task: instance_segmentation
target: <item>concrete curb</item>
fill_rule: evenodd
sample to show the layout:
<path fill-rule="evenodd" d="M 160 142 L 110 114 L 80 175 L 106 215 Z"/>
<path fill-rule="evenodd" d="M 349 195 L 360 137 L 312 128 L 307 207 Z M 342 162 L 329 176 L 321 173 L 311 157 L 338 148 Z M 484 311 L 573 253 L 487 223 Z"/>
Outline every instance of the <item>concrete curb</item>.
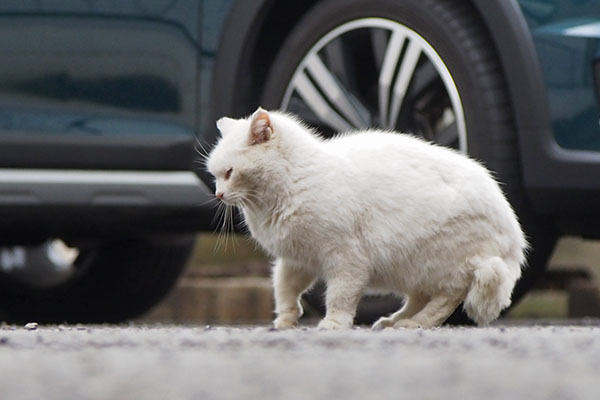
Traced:
<path fill-rule="evenodd" d="M 167 297 L 164 301 L 140 319 L 146 322 L 162 322 L 202 324 L 245 324 L 250 323 L 257 324 L 270 323 L 273 317 L 273 311 L 274 305 L 270 278 L 264 277 L 193 278 L 183 277 L 177 286 Z"/>

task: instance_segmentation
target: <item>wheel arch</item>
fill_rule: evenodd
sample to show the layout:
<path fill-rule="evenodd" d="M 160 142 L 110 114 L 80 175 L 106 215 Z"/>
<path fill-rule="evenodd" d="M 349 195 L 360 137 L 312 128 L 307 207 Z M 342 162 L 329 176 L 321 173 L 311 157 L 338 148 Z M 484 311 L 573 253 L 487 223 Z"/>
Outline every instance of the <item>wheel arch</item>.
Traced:
<path fill-rule="evenodd" d="M 307 11 L 320 0 L 292 1 L 264 0 L 241 0 L 234 4 L 225 24 L 214 67 L 213 87 L 211 93 L 213 120 L 225 115 L 240 117 L 249 113 L 257 106 L 261 88 L 273 60 L 288 34 Z"/>

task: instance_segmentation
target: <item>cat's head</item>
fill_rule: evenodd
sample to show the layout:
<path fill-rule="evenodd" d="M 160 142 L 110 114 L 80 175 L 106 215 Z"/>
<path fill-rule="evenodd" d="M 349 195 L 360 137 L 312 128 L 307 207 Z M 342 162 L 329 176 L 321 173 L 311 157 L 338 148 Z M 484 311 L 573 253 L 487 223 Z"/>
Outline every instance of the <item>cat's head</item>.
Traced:
<path fill-rule="evenodd" d="M 209 155 L 207 162 L 207 169 L 215 178 L 216 187 L 215 194 L 217 198 L 230 205 L 240 205 L 258 195 L 256 191 L 256 183 L 264 179 L 262 175 L 265 163 L 273 163 L 272 154 L 277 140 L 278 133 L 272 124 L 272 114 L 260 108 L 249 117 L 242 119 L 235 119 L 224 117 L 217 121 L 217 127 L 221 134 L 221 138 Z"/>

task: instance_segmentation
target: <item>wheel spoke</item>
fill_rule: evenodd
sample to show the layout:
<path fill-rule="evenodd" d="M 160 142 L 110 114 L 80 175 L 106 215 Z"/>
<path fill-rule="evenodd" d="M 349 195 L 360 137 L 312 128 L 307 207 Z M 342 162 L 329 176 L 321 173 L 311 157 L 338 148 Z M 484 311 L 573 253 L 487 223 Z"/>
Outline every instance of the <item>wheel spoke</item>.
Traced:
<path fill-rule="evenodd" d="M 390 90 L 394 73 L 401 51 L 405 39 L 404 35 L 397 31 L 394 31 L 391 36 L 386 50 L 378 82 L 379 96 L 379 112 L 380 124 L 385 127 L 390 128 L 388 116 Z"/>
<path fill-rule="evenodd" d="M 304 72 L 302 72 L 294 79 L 294 88 L 302 98 L 308 107 L 320 118 L 327 124 L 337 131 L 344 131 L 352 129 L 352 126 L 333 109 L 322 96 Z"/>
<path fill-rule="evenodd" d="M 355 128 L 368 127 L 368 121 L 358 108 L 356 100 L 352 99 L 349 93 L 326 67 L 318 55 L 314 54 L 307 59 L 307 68 L 315 82 L 328 99 Z"/>
<path fill-rule="evenodd" d="M 421 54 L 421 48 L 416 41 L 409 41 L 405 54 L 401 62 L 393 90 L 393 96 L 391 108 L 391 115 L 388 123 L 388 127 L 392 128 L 396 126 L 399 113 L 402 106 L 403 100 Z"/>

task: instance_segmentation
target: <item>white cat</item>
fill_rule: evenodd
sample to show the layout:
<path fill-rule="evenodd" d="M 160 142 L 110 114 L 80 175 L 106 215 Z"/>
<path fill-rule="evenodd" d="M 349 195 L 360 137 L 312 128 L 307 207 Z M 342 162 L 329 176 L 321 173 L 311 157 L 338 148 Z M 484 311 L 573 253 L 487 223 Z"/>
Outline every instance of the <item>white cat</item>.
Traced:
<path fill-rule="evenodd" d="M 405 296 L 405 304 L 401 310 L 376 322 L 374 329 L 389 327 L 426 328 L 440 326 L 462 301 L 467 314 L 480 325 L 489 324 L 510 304 L 512 290 L 521 273 L 526 242 L 514 213 L 497 184 L 480 164 L 456 152 L 408 135 L 374 130 L 348 133 L 325 141 L 293 116 L 279 112 L 268 112 L 259 108 L 250 118 L 236 120 L 224 117 L 216 123 L 222 137 L 208 157 L 207 166 L 216 179 L 216 196 L 227 204 L 240 207 L 253 238 L 276 259 L 273 275 L 277 319 L 273 322 L 276 328 L 292 328 L 302 314 L 299 298 L 319 277 L 326 281 L 326 315 L 318 327 L 327 329 L 348 328 L 352 326 L 358 301 L 366 288 L 375 288 Z"/>

